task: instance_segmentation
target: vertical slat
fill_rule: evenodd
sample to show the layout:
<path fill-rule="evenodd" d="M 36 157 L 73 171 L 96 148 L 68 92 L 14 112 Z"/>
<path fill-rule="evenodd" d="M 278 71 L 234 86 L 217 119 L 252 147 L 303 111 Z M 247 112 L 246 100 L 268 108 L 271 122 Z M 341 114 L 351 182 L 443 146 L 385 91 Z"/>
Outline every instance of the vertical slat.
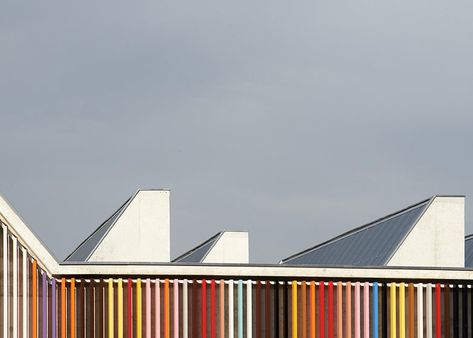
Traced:
<path fill-rule="evenodd" d="M 360 338 L 361 333 L 360 324 L 360 283 L 356 281 L 355 286 L 355 334 L 355 338 Z"/>
<path fill-rule="evenodd" d="M 37 285 L 37 264 L 35 260 L 33 260 L 32 265 L 32 338 L 37 338 Z M 5 337 L 7 337 L 6 334 Z"/>
<path fill-rule="evenodd" d="M 369 297 L 370 287 L 368 282 L 364 282 L 364 309 L 363 313 L 364 317 L 364 328 L 363 330 L 364 334 L 364 338 L 369 338 L 370 336 L 370 316 L 369 307 L 370 309 Z"/>
<path fill-rule="evenodd" d="M 220 280 L 219 293 L 219 331 L 220 337 L 218 338 L 225 338 L 225 283 L 223 279 Z"/>
<path fill-rule="evenodd" d="M 96 286 L 96 296 L 97 294 L 96 301 L 96 305 L 97 305 L 95 321 L 96 331 L 96 338 L 100 338 L 104 337 L 105 331 L 104 314 L 104 287 L 103 282 L 99 281 Z"/>
<path fill-rule="evenodd" d="M 173 320 L 174 330 L 173 334 L 174 338 L 179 338 L 179 284 L 177 279 L 174 279 L 173 284 Z"/>
<path fill-rule="evenodd" d="M 207 330 L 207 317 L 206 312 L 207 308 L 206 303 L 206 292 L 207 294 L 206 287 L 207 282 L 204 278 L 202 281 L 201 288 L 201 338 L 206 338 Z"/>
<path fill-rule="evenodd" d="M 298 338 L 297 333 L 297 281 L 293 281 L 292 284 L 292 338 Z"/>
<path fill-rule="evenodd" d="M 418 285 L 417 283 L 417 338 L 423 338 L 424 333 L 423 312 L 423 284 L 419 283 Z"/>
<path fill-rule="evenodd" d="M 237 329 L 238 338 L 243 338 L 243 281 L 239 279 L 238 283 L 238 287 L 237 291 L 238 291 L 237 299 L 238 303 L 237 308 L 238 317 L 237 319 L 238 331 Z"/>
<path fill-rule="evenodd" d="M 139 277 L 136 282 L 136 338 L 142 338 L 142 295 L 141 284 L 141 280 Z"/>
<path fill-rule="evenodd" d="M 169 284 L 169 279 L 165 279 L 164 284 L 164 337 L 166 338 L 170 338 L 170 305 Z"/>
<path fill-rule="evenodd" d="M 3 336 L 4 338 L 8 337 L 8 296 L 7 298 L 8 292 L 8 230 L 6 226 L 2 223 L 3 247 Z M 36 263 L 33 261 L 34 265 Z M 34 331 L 33 334 L 34 336 Z"/>
<path fill-rule="evenodd" d="M 453 302 L 453 319 L 452 317 L 453 325 L 453 337 L 459 337 L 459 313 L 458 290 L 458 285 L 453 285 L 453 290 L 452 294 Z"/>
<path fill-rule="evenodd" d="M 127 285 L 128 300 L 127 305 L 127 314 L 128 338 L 133 338 L 133 283 L 131 279 L 132 278 L 128 278 Z M 155 337 L 159 337 L 158 335 Z"/>
<path fill-rule="evenodd" d="M 389 297 L 388 290 L 388 283 L 382 283 L 382 312 L 382 338 L 388 338 L 388 301 Z"/>
<path fill-rule="evenodd" d="M 213 278 L 210 283 L 210 337 L 212 338 L 216 338 L 216 298 L 215 281 Z"/>
<path fill-rule="evenodd" d="M 447 282 L 445 285 L 444 298 L 444 332 L 445 338 L 451 338 L 451 301 L 450 286 Z"/>
<path fill-rule="evenodd" d="M 188 283 L 187 279 L 183 279 L 183 288 L 182 295 L 183 297 L 182 302 L 183 306 L 182 311 L 182 318 L 183 324 L 182 326 L 183 330 L 182 334 L 183 338 L 188 338 Z M 221 338 L 224 338 L 223 334 Z M 155 337 L 158 338 L 158 336 Z"/>
<path fill-rule="evenodd" d="M 271 309 L 270 286 L 270 281 L 266 279 L 265 290 L 265 338 L 270 338 L 271 336 Z"/>
<path fill-rule="evenodd" d="M 289 303 L 289 292 L 290 294 L 289 284 L 285 282 L 284 281 L 282 286 L 283 296 L 283 303 L 284 305 L 282 314 L 283 320 L 284 326 L 283 324 L 284 330 L 283 330 L 285 337 L 290 337 L 291 333 L 289 330 L 290 330 L 289 321 L 290 316 Z"/>
<path fill-rule="evenodd" d="M 441 338 L 441 290 L 440 283 L 436 283 L 435 293 L 436 303 L 435 301 L 436 313 L 436 338 Z M 466 315 L 464 318 L 463 316 L 463 320 L 466 320 Z M 464 338 L 466 338 L 466 335 L 463 335 Z"/>
<path fill-rule="evenodd" d="M 146 328 L 145 337 L 147 338 L 151 338 L 151 282 L 150 278 L 147 278 L 145 282 L 145 309 L 146 315 L 145 313 L 146 321 Z"/>
<path fill-rule="evenodd" d="M 279 338 L 280 336 L 280 312 L 281 314 L 280 307 L 280 301 L 279 292 L 280 284 L 278 280 L 275 281 L 274 294 L 274 314 L 273 312 L 274 318 L 273 324 L 274 332 L 274 336 L 275 338 Z"/>
<path fill-rule="evenodd" d="M 156 278 L 155 285 L 155 338 L 160 338 L 161 334 L 161 301 L 160 280 Z"/>
<path fill-rule="evenodd" d="M 316 309 L 315 288 L 315 282 L 311 280 L 310 285 L 310 309 L 309 313 L 310 319 L 310 338 L 315 338 L 316 336 L 316 312 L 315 314 Z"/>
<path fill-rule="evenodd" d="M 228 285 L 228 338 L 234 338 L 234 284 L 233 280 L 229 280 Z"/>
<path fill-rule="evenodd" d="M 198 330 L 198 282 L 197 280 L 193 280 L 193 284 L 192 289 L 193 287 L 192 294 L 192 336 L 193 338 L 197 338 L 199 337 Z"/>
<path fill-rule="evenodd" d="M 86 338 L 95 338 L 95 323 L 96 319 L 95 302 L 95 280 L 91 279 L 87 294 L 88 298 L 88 320 L 90 324 L 91 325 L 88 325 L 89 336 Z M 52 337 L 55 338 L 57 337 Z"/>
<path fill-rule="evenodd" d="M 75 297 L 75 279 L 71 277 L 70 286 L 70 338 L 75 338 L 75 329 L 76 331 L 75 324 Z M 113 302 L 113 297 L 112 300 Z"/>
<path fill-rule="evenodd" d="M 307 306 L 306 302 L 307 298 L 306 291 L 306 282 L 302 280 L 301 285 L 301 330 L 302 332 L 301 337 L 303 338 L 307 338 Z"/>
<path fill-rule="evenodd" d="M 337 284 L 337 337 L 343 337 L 343 284 L 340 280 Z"/>
<path fill-rule="evenodd" d="M 56 286 L 56 279 L 52 277 L 51 286 L 51 308 L 52 306 L 51 312 L 52 316 L 51 321 L 52 328 L 51 326 L 51 333 L 52 337 L 50 338 L 57 338 L 56 326 L 57 318 L 57 313 Z"/>
<path fill-rule="evenodd" d="M 76 322 L 77 332 L 76 336 L 79 338 L 83 338 L 86 336 L 85 329 L 86 318 L 85 317 L 85 297 L 84 299 L 85 293 L 85 280 L 81 280 L 79 283 L 76 300 L 77 310 L 77 317 Z"/>
<path fill-rule="evenodd" d="M 401 338 L 405 338 L 405 283 L 401 282 L 399 286 L 399 337 Z"/>
<path fill-rule="evenodd" d="M 408 313 L 409 311 L 408 318 L 408 338 L 415 338 L 415 325 L 414 304 L 414 287 L 413 283 L 409 283 L 408 286 Z"/>
<path fill-rule="evenodd" d="M 319 334 L 320 338 L 324 338 L 325 336 L 325 314 L 324 316 L 325 308 L 325 299 L 324 292 L 325 286 L 323 281 L 320 281 L 319 284 Z"/>
<path fill-rule="evenodd" d="M 66 288 L 66 279 L 62 277 L 61 282 L 61 338 L 66 338 Z"/>
<path fill-rule="evenodd" d="M 247 285 L 246 292 L 247 290 L 246 296 L 246 300 L 247 314 L 246 318 L 247 328 L 247 338 L 252 338 L 252 326 L 253 328 L 252 321 L 252 282 L 253 281 L 249 280 L 247 281 Z"/>
<path fill-rule="evenodd" d="M 333 320 L 333 283 L 331 280 L 328 284 L 328 336 L 329 338 L 333 338 L 334 337 Z"/>
<path fill-rule="evenodd" d="M 22 332 L 23 337 L 21 338 L 27 338 L 28 336 L 28 305 L 27 307 L 28 301 L 27 287 L 28 283 L 27 262 L 27 253 L 26 249 L 22 247 L 22 271 L 23 275 L 22 282 L 23 295 L 22 302 L 22 323 L 23 327 Z M 55 337 L 53 336 L 53 338 L 57 338 Z"/>
<path fill-rule="evenodd" d="M 109 277 L 108 284 L 108 337 L 110 338 L 114 338 L 114 290 L 113 279 Z"/>
<path fill-rule="evenodd" d="M 379 322 L 379 318 L 378 312 L 379 314 L 378 307 L 378 296 L 379 294 L 378 289 L 378 284 L 377 282 L 373 282 L 372 297 L 372 311 L 373 315 L 372 332 L 373 338 L 378 338 Z"/>
<path fill-rule="evenodd" d="M 396 283 L 392 282 L 390 286 L 390 333 L 390 337 L 396 337 L 397 333 L 396 312 Z"/>
<path fill-rule="evenodd" d="M 473 313 L 471 310 L 471 307 L 473 303 L 473 299 L 471 297 L 471 285 L 465 285 L 465 290 L 467 294 L 467 298 L 466 305 L 468 308 L 466 311 L 468 312 L 467 317 L 467 327 L 468 325 L 467 332 L 467 337 L 469 337 L 473 336 L 472 325 L 472 319 L 471 317 Z"/>
<path fill-rule="evenodd" d="M 18 338 L 18 254 L 17 239 L 14 237 L 12 237 L 12 254 L 13 252 L 12 263 L 13 284 L 12 286 L 13 290 L 12 305 L 12 338 Z"/>
<path fill-rule="evenodd" d="M 347 338 L 351 338 L 352 329 L 351 318 L 351 310 L 352 312 L 351 305 L 351 282 L 347 282 L 346 285 L 346 295 L 345 299 L 346 311 L 346 318 L 345 323 L 346 327 L 345 332 L 345 337 Z"/>
<path fill-rule="evenodd" d="M 467 295 L 467 285 L 463 283 L 462 288 L 462 337 L 467 337 L 468 333 L 468 307 L 467 302 L 468 304 Z M 438 303 L 440 304 L 440 300 Z M 440 295 L 440 290 L 439 293 Z"/>
<path fill-rule="evenodd" d="M 428 283 L 430 284 L 427 284 L 426 293 L 426 326 L 427 338 L 432 338 L 432 288 L 432 284 Z"/>
<path fill-rule="evenodd" d="M 261 315 L 262 310 L 261 309 L 261 281 L 257 281 L 256 283 L 256 287 L 255 308 L 256 306 L 255 315 L 255 334 L 256 338 L 262 338 Z"/>
<path fill-rule="evenodd" d="M 48 298 L 47 295 L 47 278 L 46 273 L 44 270 L 42 273 L 42 316 L 41 314 L 42 320 L 42 336 L 43 338 L 47 338 L 47 316 L 48 318 L 47 303 Z"/>
<path fill-rule="evenodd" d="M 117 321 L 117 337 L 119 338 L 123 338 L 123 283 L 122 278 L 118 278 L 117 289 Z"/>

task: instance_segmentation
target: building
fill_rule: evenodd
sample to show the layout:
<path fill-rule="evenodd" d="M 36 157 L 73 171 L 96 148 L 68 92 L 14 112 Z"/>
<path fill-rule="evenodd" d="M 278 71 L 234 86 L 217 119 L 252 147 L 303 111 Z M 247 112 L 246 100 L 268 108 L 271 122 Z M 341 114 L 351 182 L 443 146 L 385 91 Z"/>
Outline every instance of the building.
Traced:
<path fill-rule="evenodd" d="M 469 267 L 472 254 L 470 235 L 464 240 L 464 196 L 435 196 L 282 260 L 280 264 L 248 264 L 248 234 L 244 232 L 222 232 L 175 259 L 170 260 L 170 243 L 169 190 L 139 190 L 75 249 L 64 262 L 58 262 L 27 226 L 4 198 L 0 198 L 1 243 L 0 310 L 0 337 L 25 338 L 127 337 L 148 338 L 253 338 L 288 337 L 295 338 L 350 337 L 471 337 L 473 326 L 472 271 Z"/>

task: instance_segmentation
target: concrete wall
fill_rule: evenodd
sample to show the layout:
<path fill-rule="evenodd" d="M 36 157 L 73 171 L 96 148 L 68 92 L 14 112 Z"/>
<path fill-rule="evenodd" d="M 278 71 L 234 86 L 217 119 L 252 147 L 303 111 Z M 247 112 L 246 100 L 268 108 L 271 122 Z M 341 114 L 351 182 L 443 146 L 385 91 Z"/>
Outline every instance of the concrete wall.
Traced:
<path fill-rule="evenodd" d="M 249 263 L 249 239 L 248 232 L 236 232 L 224 231 L 205 258 L 202 263 Z"/>
<path fill-rule="evenodd" d="M 387 264 L 389 266 L 413 266 L 436 267 L 464 267 L 464 209 L 465 205 L 464 197 L 445 197 L 437 196 L 432 202 L 426 211 Z"/>
<path fill-rule="evenodd" d="M 169 191 L 157 190 L 146 190 L 144 191 L 139 191 L 131 202 L 99 245 L 88 261 L 93 262 L 170 262 L 170 196 Z"/>

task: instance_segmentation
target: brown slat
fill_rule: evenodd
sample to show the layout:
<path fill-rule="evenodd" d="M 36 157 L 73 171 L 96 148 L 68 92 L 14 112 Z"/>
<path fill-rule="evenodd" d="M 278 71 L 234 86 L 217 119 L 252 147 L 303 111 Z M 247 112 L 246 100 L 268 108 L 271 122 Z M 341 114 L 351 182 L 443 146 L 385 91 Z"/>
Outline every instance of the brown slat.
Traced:
<path fill-rule="evenodd" d="M 270 328 L 271 320 L 270 303 L 270 299 L 271 295 L 270 290 L 270 281 L 268 280 L 266 281 L 265 290 L 265 338 L 270 338 Z"/>
<path fill-rule="evenodd" d="M 414 291 L 414 287 L 413 283 L 409 283 L 408 286 L 408 338 L 415 338 L 415 325 L 414 320 L 415 322 L 414 303 L 414 298 L 415 296 Z"/>
<path fill-rule="evenodd" d="M 445 286 L 444 297 L 444 332 L 445 338 L 451 338 L 451 305 L 450 307 L 451 301 L 451 296 L 450 287 L 447 283 Z"/>
<path fill-rule="evenodd" d="M 255 332 L 256 334 L 256 338 L 262 338 L 261 331 L 261 282 L 257 280 L 256 287 L 255 296 L 255 300 L 256 324 L 255 322 L 256 328 Z"/>

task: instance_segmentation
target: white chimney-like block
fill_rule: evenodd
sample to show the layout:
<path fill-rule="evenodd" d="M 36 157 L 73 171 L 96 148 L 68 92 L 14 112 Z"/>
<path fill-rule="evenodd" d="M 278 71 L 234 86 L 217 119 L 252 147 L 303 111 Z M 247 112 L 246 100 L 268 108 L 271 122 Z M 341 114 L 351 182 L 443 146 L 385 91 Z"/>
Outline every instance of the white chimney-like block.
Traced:
<path fill-rule="evenodd" d="M 226 264 L 230 263 L 245 264 L 249 263 L 249 239 L 248 232 L 240 231 L 224 231 L 203 260 L 202 263 L 219 263 Z"/>
<path fill-rule="evenodd" d="M 137 192 L 128 205 L 118 217 L 108 232 L 103 238 L 87 261 L 92 262 L 170 262 L 170 192 L 167 190 L 141 190 Z"/>
<path fill-rule="evenodd" d="M 415 226 L 400 245 L 387 264 L 389 266 L 411 266 L 440 267 L 463 268 L 465 263 L 465 244 L 464 240 L 465 226 L 465 198 L 462 196 L 436 196 L 420 218 Z"/>

